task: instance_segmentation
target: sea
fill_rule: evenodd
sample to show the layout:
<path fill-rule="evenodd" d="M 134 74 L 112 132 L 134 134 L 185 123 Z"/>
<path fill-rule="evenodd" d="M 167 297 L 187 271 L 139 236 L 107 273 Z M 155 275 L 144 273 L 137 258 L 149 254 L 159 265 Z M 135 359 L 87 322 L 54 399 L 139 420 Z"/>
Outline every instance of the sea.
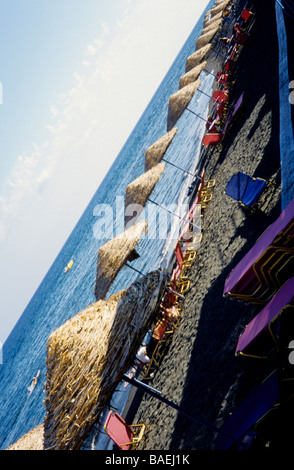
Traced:
<path fill-rule="evenodd" d="M 95 301 L 94 289 L 98 248 L 123 230 L 122 221 L 126 186 L 145 172 L 145 151 L 167 132 L 167 118 L 169 97 L 179 89 L 179 80 L 184 73 L 186 60 L 195 50 L 195 44 L 202 31 L 205 12 L 211 8 L 215 0 L 211 0 L 183 46 L 120 152 L 38 288 L 3 346 L 0 368 L 0 449 L 5 449 L 43 421 L 45 414 L 46 348 L 48 338 L 53 331 Z M 153 229 L 140 240 L 136 250 L 140 257 L 131 263 L 135 270 L 126 266 L 122 268 L 108 291 L 107 297 L 128 287 L 141 275 L 165 266 L 175 243 L 174 228 L 179 225 L 181 209 L 187 200 L 188 189 L 194 180 L 193 174 L 197 168 L 205 125 L 214 77 L 204 71 L 200 75 L 202 93 L 197 90 L 188 107 L 201 117 L 197 117 L 186 109 L 176 124 L 177 132 L 163 159 L 174 164 L 166 163 L 165 170 L 155 187 L 140 219 L 165 220 L 166 234 Z M 113 405 L 121 412 L 127 399 L 130 387 L 122 387 L 113 398 Z M 111 444 L 102 431 L 91 447 L 98 450 L 109 449 Z M 110 208 L 113 223 L 101 224 L 104 208 Z M 28 390 L 33 378 L 40 370 L 40 377 L 33 391 Z M 69 272 L 65 274 L 63 269 L 72 258 L 74 262 Z M 164 207 L 174 208 L 169 213 Z"/>

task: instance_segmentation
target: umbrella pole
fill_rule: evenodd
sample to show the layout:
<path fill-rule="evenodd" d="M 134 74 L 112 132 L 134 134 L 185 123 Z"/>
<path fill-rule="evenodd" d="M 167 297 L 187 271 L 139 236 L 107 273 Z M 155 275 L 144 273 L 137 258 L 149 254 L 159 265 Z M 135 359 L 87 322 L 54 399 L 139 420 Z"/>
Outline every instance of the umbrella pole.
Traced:
<path fill-rule="evenodd" d="M 166 290 L 171 292 L 172 293 L 176 295 L 182 299 L 185 299 L 185 297 L 179 293 L 175 291 L 168 287 L 166 287 Z M 145 274 L 133 267 L 127 263 L 125 263 L 125 265 L 133 270 L 143 276 L 145 276 Z"/>
<path fill-rule="evenodd" d="M 214 98 L 203 91 L 199 89 L 196 91 L 198 91 L 211 99 L 215 102 L 220 103 L 218 100 L 219 99 Z M 231 109 L 231 106 L 230 106 L 226 104 L 227 107 Z"/>
<path fill-rule="evenodd" d="M 177 216 L 177 217 L 183 221 L 187 222 L 193 226 L 194 227 L 201 230 L 201 227 L 198 226 L 194 224 L 190 221 L 179 216 L 178 214 L 174 213 L 163 206 L 162 206 L 154 201 L 150 199 L 148 199 L 150 202 L 160 207 L 173 215 Z"/>
<path fill-rule="evenodd" d="M 210 49 L 218 55 L 225 59 L 227 59 L 227 57 L 214 49 Z"/>
<path fill-rule="evenodd" d="M 166 287 L 166 290 L 176 295 L 180 298 L 184 300 L 185 298 L 184 296 L 168 287 Z"/>
<path fill-rule="evenodd" d="M 194 174 L 190 172 L 179 167 L 173 163 L 170 162 L 164 159 L 161 160 L 164 161 L 164 162 L 169 164 L 182 171 L 194 177 L 195 178 L 199 179 L 201 182 L 201 177 L 200 177 L 196 174 Z"/>
<path fill-rule="evenodd" d="M 208 121 L 199 115 L 195 113 L 195 112 L 191 110 L 187 107 L 186 110 L 187 110 L 193 114 L 197 117 L 198 117 L 207 123 L 208 123 Z M 222 134 L 223 131 L 224 130 L 216 126 L 214 127 L 219 130 Z M 210 122 L 209 124 L 211 124 Z"/>
<path fill-rule="evenodd" d="M 218 428 L 212 424 L 203 419 L 196 416 L 192 416 L 183 410 L 178 405 L 173 402 L 162 396 L 162 392 L 158 391 L 152 387 L 134 378 L 130 378 L 126 375 L 124 375 L 123 378 L 125 381 L 149 394 L 151 396 L 157 399 L 168 406 L 169 406 L 176 410 L 180 413 L 204 426 L 212 431 L 223 435 L 227 438 L 231 440 L 239 445 L 243 445 L 243 443 L 237 439 Z"/>
<path fill-rule="evenodd" d="M 145 274 L 133 267 L 126 262 L 125 265 L 133 270 L 143 276 L 145 276 Z"/>

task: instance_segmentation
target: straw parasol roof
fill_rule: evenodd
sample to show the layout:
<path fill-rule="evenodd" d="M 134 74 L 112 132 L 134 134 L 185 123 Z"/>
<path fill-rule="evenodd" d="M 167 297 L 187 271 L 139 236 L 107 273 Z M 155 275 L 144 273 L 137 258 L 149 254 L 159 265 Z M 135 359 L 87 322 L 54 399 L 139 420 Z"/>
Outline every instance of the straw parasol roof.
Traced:
<path fill-rule="evenodd" d="M 42 450 L 44 449 L 43 442 L 43 435 L 44 431 L 43 424 L 41 424 L 28 432 L 17 441 L 13 444 L 8 447 L 7 450 Z"/>
<path fill-rule="evenodd" d="M 212 47 L 212 44 L 207 44 L 195 52 L 187 58 L 185 70 L 187 74 L 187 72 L 201 64 Z"/>
<path fill-rule="evenodd" d="M 145 171 L 149 170 L 156 165 L 161 162 L 162 159 L 173 139 L 177 132 L 177 127 L 171 129 L 168 133 L 163 136 L 147 149 L 145 153 Z"/>
<path fill-rule="evenodd" d="M 170 97 L 168 110 L 167 127 L 169 131 L 172 128 L 180 117 L 188 105 L 200 84 L 200 80 L 191 83 L 178 91 Z"/>
<path fill-rule="evenodd" d="M 231 3 L 231 0 L 223 0 L 222 2 L 218 4 L 213 8 L 207 12 L 205 16 L 205 20 L 212 18 L 216 15 L 221 12 L 221 14 L 226 7 Z"/>
<path fill-rule="evenodd" d="M 184 75 L 181 78 L 179 82 L 179 89 L 180 89 L 197 80 L 200 74 L 205 68 L 206 64 L 207 66 L 207 61 L 203 61 L 202 63 L 192 69 Z"/>
<path fill-rule="evenodd" d="M 202 35 L 204 35 L 209 32 L 213 29 L 218 28 L 216 27 L 221 27 L 223 23 L 223 19 L 222 18 L 220 19 L 216 19 L 214 20 L 202 30 Z"/>
<path fill-rule="evenodd" d="M 205 34 L 202 35 L 197 39 L 196 44 L 196 50 L 198 50 L 202 48 L 204 46 L 211 42 L 211 41 L 215 35 L 220 29 L 222 27 L 218 26 L 215 26 L 214 28 L 210 30 Z"/>
<path fill-rule="evenodd" d="M 222 19 L 223 15 L 223 11 L 220 12 L 212 17 L 212 18 L 209 19 L 204 21 L 204 28 L 206 28 L 212 24 L 216 21 L 220 19 Z"/>
<path fill-rule="evenodd" d="M 132 225 L 138 218 L 142 212 L 144 207 L 156 184 L 159 180 L 164 171 L 165 167 L 165 163 L 161 162 L 146 172 L 141 175 L 127 186 L 126 190 L 125 199 L 125 226 L 130 225 L 130 220 Z M 133 209 L 136 213 L 135 217 L 133 214 Z"/>
<path fill-rule="evenodd" d="M 45 390 L 46 396 L 45 401 L 46 413 L 44 421 L 44 448 L 56 450 L 78 450 L 94 424 L 100 421 L 102 412 L 109 406 L 114 392 L 134 362 L 137 351 L 146 333 L 156 319 L 160 302 L 164 294 L 167 283 L 167 273 L 163 271 L 155 271 L 139 279 L 127 289 L 111 297 L 107 301 L 101 300 L 88 307 L 51 334 L 47 343 L 47 377 Z"/>
<path fill-rule="evenodd" d="M 136 246 L 142 234 L 147 232 L 147 222 L 144 220 L 139 223 L 131 227 L 116 237 L 110 240 L 100 247 L 98 253 L 96 273 L 96 281 L 94 291 L 96 300 L 104 299 L 109 288 L 119 271 L 133 254 Z"/>

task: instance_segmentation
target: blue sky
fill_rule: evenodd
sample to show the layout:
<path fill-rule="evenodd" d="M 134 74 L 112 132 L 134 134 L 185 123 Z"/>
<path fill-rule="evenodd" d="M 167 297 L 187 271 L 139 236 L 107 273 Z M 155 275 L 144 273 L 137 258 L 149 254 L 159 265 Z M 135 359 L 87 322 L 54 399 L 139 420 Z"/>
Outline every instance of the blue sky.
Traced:
<path fill-rule="evenodd" d="M 29 301 L 137 122 L 208 3 L 200 0 L 0 0 L 0 80 L 3 92 L 3 101 L 0 107 L 0 289 L 1 293 L 0 316 L 0 342 L 3 343 Z"/>

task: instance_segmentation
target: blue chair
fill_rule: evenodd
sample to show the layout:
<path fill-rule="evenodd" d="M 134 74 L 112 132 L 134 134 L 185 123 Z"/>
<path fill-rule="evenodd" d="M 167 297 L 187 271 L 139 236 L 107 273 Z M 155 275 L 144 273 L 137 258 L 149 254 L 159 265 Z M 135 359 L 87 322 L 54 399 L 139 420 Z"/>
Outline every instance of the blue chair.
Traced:
<path fill-rule="evenodd" d="M 247 207 L 252 208 L 259 198 L 266 187 L 267 181 L 261 178 L 255 178 L 242 172 L 238 172 L 232 176 L 226 187 L 225 193 L 230 197 L 236 200 L 243 206 Z"/>

